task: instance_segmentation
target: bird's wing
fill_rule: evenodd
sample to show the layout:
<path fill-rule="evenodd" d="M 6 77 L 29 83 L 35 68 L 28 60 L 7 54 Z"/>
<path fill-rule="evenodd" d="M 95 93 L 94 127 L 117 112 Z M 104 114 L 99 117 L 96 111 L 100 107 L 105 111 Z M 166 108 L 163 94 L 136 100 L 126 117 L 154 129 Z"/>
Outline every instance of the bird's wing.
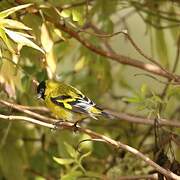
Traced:
<path fill-rule="evenodd" d="M 87 114 L 92 113 L 87 110 L 91 109 L 91 107 L 95 106 L 95 103 L 85 96 L 81 94 L 80 95 L 79 93 L 77 97 L 73 97 L 69 95 L 62 95 L 54 97 L 51 97 L 51 101 L 55 104 L 64 108 L 75 112 L 84 113 L 89 113 Z"/>

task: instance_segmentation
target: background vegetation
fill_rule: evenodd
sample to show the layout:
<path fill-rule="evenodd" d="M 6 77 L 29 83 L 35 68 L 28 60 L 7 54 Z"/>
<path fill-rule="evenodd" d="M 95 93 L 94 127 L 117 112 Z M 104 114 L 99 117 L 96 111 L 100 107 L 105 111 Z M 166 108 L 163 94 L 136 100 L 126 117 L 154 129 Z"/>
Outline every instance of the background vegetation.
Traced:
<path fill-rule="evenodd" d="M 0 119 L 0 179 L 14 180 L 33 179 L 39 180 L 46 179 L 52 180 L 57 179 L 67 180 L 82 179 L 132 179 L 162 179 L 164 175 L 168 176 L 167 171 L 163 173 L 157 164 L 161 166 L 163 170 L 168 169 L 180 176 L 180 153 L 179 149 L 180 143 L 179 131 L 180 125 L 180 85 L 180 70 L 179 66 L 180 40 L 180 4 L 178 0 L 140 0 L 83 0 L 0 0 L 0 84 Z M 36 98 L 36 82 L 46 79 L 54 79 L 72 84 L 116 117 L 112 120 L 100 118 L 99 122 L 91 119 L 85 121 L 80 124 L 82 128 L 74 134 L 71 124 L 64 124 L 56 130 L 50 129 L 55 121 L 47 110 L 41 106 L 45 105 Z M 156 164 L 143 161 L 144 156 L 151 158 Z M 92 137 L 94 141 L 85 141 L 79 145 L 80 152 L 76 149 L 81 140 L 90 140 Z M 35 118 L 34 124 L 30 123 L 28 117 Z M 131 146 L 138 150 L 137 152 L 127 147 Z M 100 134 L 97 136 L 93 135 L 94 131 Z M 48 124 L 39 124 L 41 120 Z M 124 147 L 120 142 L 129 145 Z M 26 122 L 17 120 L 21 118 Z M 143 152 L 142 157 L 138 153 Z M 175 180 L 178 176 L 173 176 Z"/>

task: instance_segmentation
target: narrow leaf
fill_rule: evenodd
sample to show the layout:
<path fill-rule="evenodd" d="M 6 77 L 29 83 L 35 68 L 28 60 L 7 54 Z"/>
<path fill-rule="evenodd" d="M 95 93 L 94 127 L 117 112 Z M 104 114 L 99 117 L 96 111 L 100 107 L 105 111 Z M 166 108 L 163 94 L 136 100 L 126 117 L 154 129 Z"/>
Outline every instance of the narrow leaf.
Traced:
<path fill-rule="evenodd" d="M 74 160 L 70 158 L 68 159 L 61 158 L 53 157 L 53 160 L 57 162 L 58 164 L 63 165 L 69 165 L 75 162 L 74 161 Z"/>
<path fill-rule="evenodd" d="M 82 56 L 75 65 L 74 67 L 74 71 L 77 72 L 81 71 L 84 67 L 86 62 L 85 59 L 85 58 L 86 57 Z"/>
<path fill-rule="evenodd" d="M 8 9 L 1 12 L 0 13 L 0 18 L 2 18 L 2 19 L 17 11 L 21 9 L 27 8 L 28 7 L 32 5 L 33 4 L 24 4 L 26 5 L 21 5 Z"/>
<path fill-rule="evenodd" d="M 49 32 L 46 24 L 44 22 L 41 27 L 41 42 L 43 47 L 46 52 L 50 52 L 53 46 L 53 42 L 51 36 L 50 38 L 50 33 Z"/>
<path fill-rule="evenodd" d="M 66 41 L 66 40 L 62 33 L 59 29 L 55 28 L 54 31 L 62 40 Z"/>
<path fill-rule="evenodd" d="M 67 151 L 69 155 L 73 158 L 75 158 L 77 154 L 77 153 L 73 147 L 67 143 L 64 143 Z"/>
<path fill-rule="evenodd" d="M 3 40 L 10 52 L 15 53 L 17 52 L 13 49 L 13 48 L 10 41 L 9 40 L 6 35 L 4 30 L 0 28 L 0 36 L 2 40 Z"/>
<path fill-rule="evenodd" d="M 41 52 L 44 54 L 45 52 L 38 46 L 33 42 L 21 34 L 17 33 L 19 32 L 9 30 L 4 28 L 5 31 L 12 40 L 19 44 L 28 46 L 40 51 Z"/>
<path fill-rule="evenodd" d="M 156 50 L 161 62 L 166 66 L 164 67 L 168 67 L 169 66 L 168 57 L 168 52 L 167 45 L 165 39 L 165 35 L 163 30 L 155 29 L 155 40 Z"/>
<path fill-rule="evenodd" d="M 53 76 L 54 72 L 55 73 L 57 65 L 57 60 L 54 52 L 52 48 L 52 50 L 50 52 L 46 53 L 46 60 L 47 64 L 50 69 L 48 70 L 50 70 L 48 74 L 49 74 L 49 77 Z"/>
<path fill-rule="evenodd" d="M 16 31 L 16 33 L 27 38 L 34 39 L 35 39 L 35 37 L 31 35 L 25 33 L 19 32 Z"/>
<path fill-rule="evenodd" d="M 79 158 L 79 162 L 81 163 L 83 159 L 89 156 L 90 154 L 91 156 L 91 151 L 88 152 L 84 154 Z"/>
<path fill-rule="evenodd" d="M 0 21 L 0 25 L 4 25 L 2 26 L 5 27 L 15 29 L 17 29 L 30 30 L 32 29 L 28 27 L 22 23 L 18 21 L 9 19 L 1 19 Z"/>

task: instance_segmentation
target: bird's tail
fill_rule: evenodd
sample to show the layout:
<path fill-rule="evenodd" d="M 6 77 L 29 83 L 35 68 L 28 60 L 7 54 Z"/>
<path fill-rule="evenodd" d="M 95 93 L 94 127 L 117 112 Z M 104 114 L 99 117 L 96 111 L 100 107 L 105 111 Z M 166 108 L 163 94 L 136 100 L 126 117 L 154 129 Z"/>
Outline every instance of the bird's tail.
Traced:
<path fill-rule="evenodd" d="M 109 113 L 104 110 L 101 112 L 101 114 L 102 116 L 109 119 L 114 119 L 114 116 L 113 115 Z"/>
<path fill-rule="evenodd" d="M 96 115 L 98 116 L 102 116 L 109 119 L 114 119 L 114 116 L 112 115 L 108 112 L 102 108 L 96 105 L 94 108 L 96 108 L 96 113 L 97 111 Z"/>

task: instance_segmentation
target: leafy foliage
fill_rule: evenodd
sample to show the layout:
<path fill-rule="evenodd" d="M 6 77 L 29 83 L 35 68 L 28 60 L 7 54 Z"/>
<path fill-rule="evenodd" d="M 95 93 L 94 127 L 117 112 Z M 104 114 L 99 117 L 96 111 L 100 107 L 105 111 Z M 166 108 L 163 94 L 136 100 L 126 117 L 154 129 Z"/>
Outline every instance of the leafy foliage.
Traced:
<path fill-rule="evenodd" d="M 178 86 L 170 85 L 164 90 L 166 85 L 142 75 L 138 77 L 133 75 L 140 72 L 137 69 L 119 64 L 92 51 L 76 40 L 66 32 L 56 26 L 55 22 L 59 22 L 64 27 L 68 27 L 87 41 L 87 45 L 92 44 L 98 49 L 102 48 L 107 51 L 117 54 L 124 54 L 133 58 L 146 62 L 130 45 L 129 41 L 120 35 L 109 38 L 98 37 L 97 34 L 105 35 L 125 29 L 143 51 L 155 58 L 158 63 L 169 70 L 173 69 L 178 74 L 180 70 L 178 65 L 174 68 L 176 52 L 176 43 L 179 37 L 179 2 L 164 1 L 112 0 L 90 0 L 86 1 L 74 0 L 48 0 L 44 1 L 26 0 L 21 1 L 17 0 L 1 0 L 0 6 L 0 99 L 32 107 L 40 106 L 44 104 L 36 99 L 36 91 L 31 80 L 57 79 L 71 84 L 81 90 L 96 102 L 104 107 L 122 112 L 154 119 L 159 117 L 179 120 L 180 116 L 179 109 L 180 90 Z M 114 179 L 126 175 L 137 175 L 148 174 L 152 169 L 133 156 L 123 152 L 115 150 L 107 145 L 100 142 L 82 142 L 82 153 L 77 152 L 76 148 L 79 142 L 90 137 L 86 135 L 63 130 L 57 131 L 26 123 L 0 120 L 0 179 L 12 180 L 17 179 L 50 179 L 73 180 L 86 178 L 93 179 L 100 179 L 105 178 Z M 167 150 L 167 156 L 172 163 L 180 157 L 177 143 L 169 140 L 170 135 L 178 133 L 178 129 L 158 127 L 156 138 L 152 129 L 150 132 L 147 126 L 134 124 L 115 119 L 111 120 L 100 118 L 99 122 L 89 119 L 82 122 L 83 126 L 137 148 L 156 160 L 156 155 L 162 149 Z M 10 115 L 26 115 L 1 105 L 0 113 Z M 50 113 L 38 112 L 51 117 Z M 156 145 L 155 138 L 159 140 Z"/>

